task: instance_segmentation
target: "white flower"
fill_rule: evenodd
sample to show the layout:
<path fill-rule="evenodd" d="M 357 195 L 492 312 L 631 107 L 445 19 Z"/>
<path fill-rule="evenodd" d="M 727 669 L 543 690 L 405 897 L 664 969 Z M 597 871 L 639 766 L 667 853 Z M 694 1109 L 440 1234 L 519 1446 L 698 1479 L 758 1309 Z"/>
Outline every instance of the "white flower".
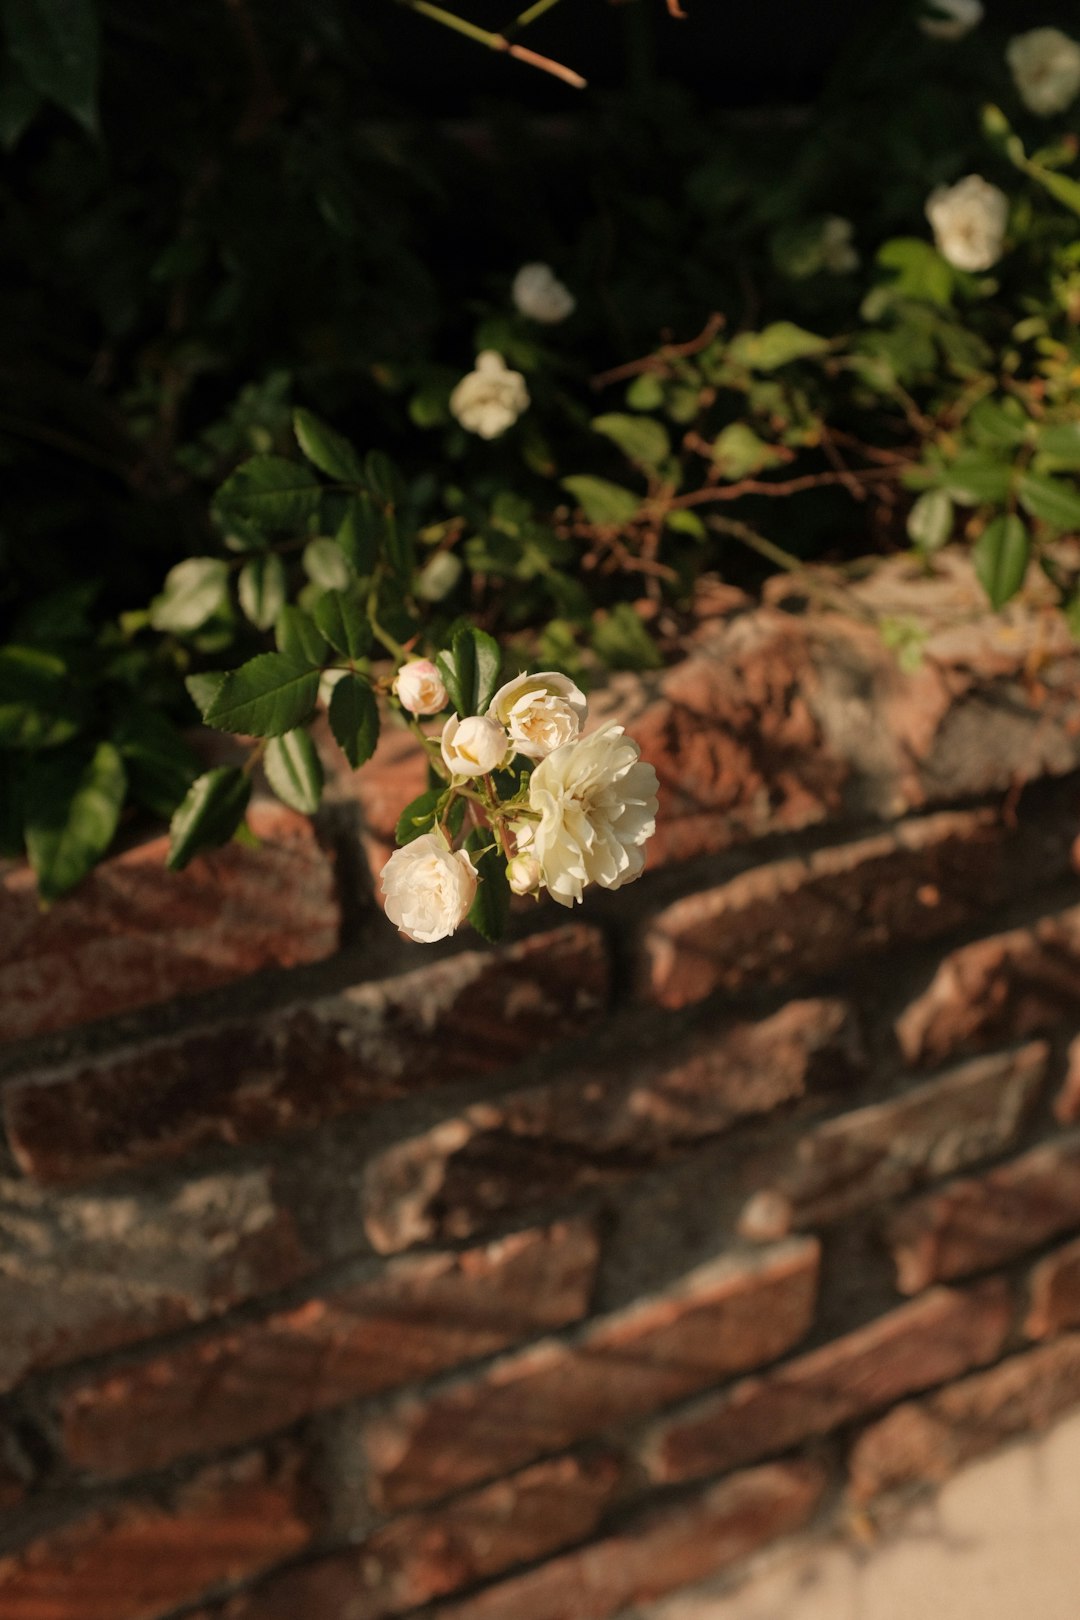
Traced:
<path fill-rule="evenodd" d="M 507 869 L 508 882 L 512 892 L 518 895 L 526 895 L 534 893 L 539 887 L 541 882 L 541 872 L 538 860 L 531 853 L 525 852 L 516 855 L 508 862 Z"/>
<path fill-rule="evenodd" d="M 508 731 L 516 752 L 535 760 L 542 759 L 554 750 L 578 737 L 586 714 L 586 697 L 569 678 L 556 672 L 545 671 L 534 675 L 521 674 L 501 687 L 494 696 L 487 712 Z"/>
<path fill-rule="evenodd" d="M 420 943 L 432 943 L 453 934 L 469 912 L 476 894 L 477 876 L 469 855 L 464 851 L 451 851 L 436 833 L 427 833 L 395 851 L 383 869 L 381 880 L 387 917 L 409 938 Z"/>
<path fill-rule="evenodd" d="M 927 9 L 918 20 L 919 26 L 926 35 L 939 40 L 954 41 L 961 39 L 981 22 L 984 12 L 983 0 L 927 0 Z"/>
<path fill-rule="evenodd" d="M 951 187 L 938 187 L 931 193 L 926 205 L 926 214 L 932 226 L 937 249 L 952 266 L 963 271 L 975 272 L 989 270 L 1001 257 L 1009 208 L 1008 199 L 1002 191 L 977 175 L 970 175 Z"/>
<path fill-rule="evenodd" d="M 568 289 L 554 274 L 550 266 L 543 263 L 529 263 L 519 268 L 512 285 L 512 297 L 517 310 L 529 319 L 546 324 L 558 324 L 572 314 L 576 306 L 576 301 Z"/>
<path fill-rule="evenodd" d="M 507 430 L 528 407 L 530 401 L 524 378 L 520 373 L 510 370 L 497 352 L 488 350 L 477 356 L 475 369 L 458 382 L 450 397 L 450 410 L 462 427 L 486 439 L 496 438 Z"/>
<path fill-rule="evenodd" d="M 416 659 L 405 663 L 399 670 L 392 686 L 403 708 L 415 715 L 430 715 L 440 713 L 448 704 L 448 694 L 440 673 L 434 663 L 425 659 Z"/>
<path fill-rule="evenodd" d="M 473 716 L 462 719 L 452 715 L 447 721 L 442 732 L 441 747 L 442 758 L 451 775 L 456 777 L 483 775 L 498 768 L 509 754 L 509 740 L 505 729 L 494 720 L 485 716 Z"/>
<path fill-rule="evenodd" d="M 1006 59 L 1021 97 L 1028 109 L 1040 116 L 1049 116 L 1067 109 L 1080 91 L 1080 44 L 1054 27 L 1039 27 L 1011 38 L 1006 50 Z"/>
<path fill-rule="evenodd" d="M 545 758 L 532 773 L 529 789 L 529 806 L 539 817 L 529 846 L 540 865 L 544 883 L 557 902 L 568 907 L 581 900 L 585 884 L 593 882 L 606 889 L 617 889 L 638 877 L 645 866 L 643 846 L 655 829 L 658 781 L 653 767 L 641 761 L 638 746 L 611 722 L 590 735 L 563 745 Z"/>
<path fill-rule="evenodd" d="M 831 273 L 838 274 L 848 273 L 856 269 L 860 262 L 860 256 L 853 244 L 853 227 L 851 221 L 840 216 L 830 216 L 823 222 L 819 243 L 819 249 L 822 267 Z"/>

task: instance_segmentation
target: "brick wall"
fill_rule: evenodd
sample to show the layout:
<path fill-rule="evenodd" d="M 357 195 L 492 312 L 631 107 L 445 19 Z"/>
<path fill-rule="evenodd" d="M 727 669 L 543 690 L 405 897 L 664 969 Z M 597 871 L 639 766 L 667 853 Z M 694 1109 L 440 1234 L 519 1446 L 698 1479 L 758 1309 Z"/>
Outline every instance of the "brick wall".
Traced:
<path fill-rule="evenodd" d="M 379 916 L 371 881 L 419 767 L 409 744 L 391 733 L 371 770 L 338 780 L 318 829 L 266 801 L 255 812 L 258 837 L 167 876 L 157 840 L 115 854 L 73 898 L 43 915 L 22 868 L 0 870 L 0 1613 L 4 1620 L 370 1620 L 604 1620 L 740 1563 L 770 1542 L 888 1507 L 988 1449 L 1054 1422 L 1080 1395 L 1080 656 L 1038 602 L 988 621 L 963 563 L 946 556 L 932 580 L 889 564 L 856 587 L 848 607 L 918 617 L 931 633 L 921 669 L 901 675 L 868 621 L 777 589 L 757 608 L 727 591 L 706 602 L 682 664 L 653 677 L 618 677 L 596 705 L 622 715 L 661 774 L 663 818 L 646 878 L 576 915 L 523 903 L 501 949 L 410 947 Z"/>

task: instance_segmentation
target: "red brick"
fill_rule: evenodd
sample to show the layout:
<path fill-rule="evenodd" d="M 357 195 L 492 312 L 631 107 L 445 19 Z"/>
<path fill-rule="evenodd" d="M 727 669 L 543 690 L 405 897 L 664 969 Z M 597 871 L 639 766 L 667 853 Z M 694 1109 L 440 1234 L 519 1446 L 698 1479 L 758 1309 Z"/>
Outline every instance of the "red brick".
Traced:
<path fill-rule="evenodd" d="M 641 993 L 664 1007 L 683 1007 L 718 990 L 733 991 L 825 972 L 858 955 L 881 951 L 894 944 L 931 938 L 976 918 L 1029 881 L 1025 862 L 1017 856 L 1018 839 L 992 811 L 942 812 L 860 841 L 756 867 L 713 889 L 678 900 L 657 915 L 644 933 L 640 977 Z"/>
<path fill-rule="evenodd" d="M 242 1579 L 301 1551 L 312 1539 L 315 1510 L 291 1465 L 272 1470 L 259 1459 L 250 1459 L 209 1471 L 179 1491 L 167 1507 L 151 1501 L 128 1502 L 90 1512 L 59 1529 L 49 1531 L 20 1552 L 0 1561 L 0 1611 L 6 1620 L 152 1620 L 165 1611 L 198 1598 L 222 1582 Z"/>
<path fill-rule="evenodd" d="M 497 1215 L 562 1195 L 570 1188 L 594 1185 L 665 1157 L 682 1145 L 723 1131 L 742 1118 L 764 1112 L 805 1095 L 808 1087 L 846 1082 L 862 1063 L 857 1036 L 848 1006 L 837 1000 L 809 1000 L 791 1003 L 767 1019 L 710 1028 L 674 1041 L 668 1032 L 646 1050 L 590 1052 L 586 1069 L 476 1105 L 424 1134 L 391 1147 L 374 1161 L 365 1184 L 365 1222 L 370 1241 L 382 1252 L 393 1252 L 415 1242 L 468 1237 Z"/>
<path fill-rule="evenodd" d="M 819 1259 L 818 1245 L 812 1240 L 798 1240 L 748 1258 L 721 1260 L 698 1269 L 666 1293 L 594 1322 L 576 1342 L 545 1341 L 494 1366 L 478 1378 L 460 1382 L 431 1395 L 408 1398 L 368 1423 L 365 1435 L 373 1501 L 382 1509 L 391 1511 L 429 1501 L 645 1415 L 681 1397 L 698 1392 L 734 1373 L 773 1359 L 804 1336 L 813 1314 Z"/>
<path fill-rule="evenodd" d="M 898 1286 L 903 1293 L 915 1294 L 933 1282 L 946 1281 L 1003 1263 L 1080 1225 L 1080 1134 L 1038 1148 L 981 1176 L 958 1180 L 905 1206 L 887 1223 L 887 1236 L 897 1267 Z"/>
<path fill-rule="evenodd" d="M 203 1620 L 268 1620 L 385 1620 L 590 1536 L 620 1487 L 618 1462 L 607 1453 L 582 1458 L 564 1457 L 547 1461 L 432 1510 L 398 1517 L 353 1549 L 288 1570 L 204 1615 Z"/>
<path fill-rule="evenodd" d="M 115 1349 L 218 1314 L 244 1300 L 292 1284 L 319 1263 L 300 1238 L 290 1211 L 277 1203 L 267 1171 L 254 1169 L 204 1176 L 163 1194 L 44 1195 L 25 1184 L 0 1182 L 0 1388 L 9 1388 L 28 1372 Z"/>
<path fill-rule="evenodd" d="M 519 1233 L 473 1251 L 412 1257 L 392 1263 L 379 1275 L 259 1319 L 231 1325 L 132 1365 L 78 1381 L 57 1397 L 62 1449 L 72 1464 L 109 1477 L 155 1469 L 185 1455 L 232 1446 L 281 1429 L 305 1415 L 416 1381 L 580 1319 L 588 1309 L 599 1254 L 595 1233 L 583 1222 L 562 1222 L 545 1229 Z"/>
<path fill-rule="evenodd" d="M 327 727 L 319 733 L 320 750 L 327 767 L 327 793 L 330 800 L 353 802 L 360 808 L 361 842 L 374 878 L 396 846 L 395 830 L 403 808 L 426 789 L 428 782 L 426 753 L 412 733 L 399 724 L 384 723 L 374 756 L 361 770 L 349 770 Z M 381 904 L 381 893 L 375 884 L 375 898 Z"/>
<path fill-rule="evenodd" d="M 331 859 L 318 846 L 309 820 L 267 800 L 253 806 L 249 820 L 262 842 L 255 849 L 236 843 L 198 858 L 182 875 L 166 871 L 167 838 L 155 838 L 107 859 L 63 903 L 41 912 L 31 872 L 20 864 L 0 873 L 0 1039 L 9 1040 L 64 1028 L 225 984 L 268 967 L 289 967 L 330 956 L 338 943 L 339 917 Z"/>
<path fill-rule="evenodd" d="M 1073 907 L 1036 923 L 974 942 L 947 955 L 927 988 L 902 1013 L 896 1023 L 897 1038 L 908 1062 L 929 1064 L 939 1062 L 962 1050 L 985 1048 L 1074 1019 L 1080 996 L 1080 907 Z"/>
<path fill-rule="evenodd" d="M 1013 1358 L 924 1399 L 899 1406 L 860 1436 L 851 1453 L 850 1489 L 855 1500 L 864 1501 L 898 1487 L 944 1480 L 963 1464 L 1015 1438 L 1044 1430 L 1080 1400 L 1080 1335 L 1071 1335 Z"/>
<path fill-rule="evenodd" d="M 637 1514 L 619 1532 L 470 1597 L 434 1610 L 433 1620 L 602 1620 L 735 1565 L 768 1543 L 801 1529 L 813 1515 L 825 1490 L 824 1472 L 815 1464 L 802 1462 L 763 1467 L 735 1476 L 694 1497 Z"/>
<path fill-rule="evenodd" d="M 738 1226 L 744 1237 L 773 1239 L 795 1228 L 818 1227 L 911 1190 L 921 1182 L 951 1174 L 1013 1145 L 1042 1092 L 1049 1051 L 1043 1043 L 1034 1043 L 1017 1052 L 975 1060 L 895 1098 L 844 1114 L 803 1132 L 795 1146 L 772 1171 L 762 1170 L 763 1187 L 748 1201 Z"/>
<path fill-rule="evenodd" d="M 644 1460 L 651 1479 L 667 1483 L 720 1473 L 779 1452 L 891 1404 L 897 1399 L 968 1372 L 998 1357 L 1010 1328 L 1011 1300 L 1006 1284 L 992 1280 L 966 1293 L 940 1288 L 819 1349 L 763 1375 L 742 1380 L 730 1390 L 656 1426 L 644 1441 Z"/>
<path fill-rule="evenodd" d="M 1033 1338 L 1046 1338 L 1068 1328 L 1080 1328 L 1080 1239 L 1048 1256 L 1033 1269 L 1030 1288 L 1030 1310 L 1025 1326 L 1026 1333 Z"/>
<path fill-rule="evenodd" d="M 213 1142 L 233 1145 L 299 1129 L 446 1081 L 488 1072 L 587 1028 L 601 1012 L 608 994 L 608 965 L 601 937 L 594 928 L 572 925 L 503 948 L 464 953 L 395 978 L 363 984 L 338 995 L 238 1022 L 216 1025 L 40 1075 L 8 1088 L 2 1101 L 10 1140 L 21 1169 L 42 1183 L 66 1183 L 123 1167 L 168 1159 Z"/>

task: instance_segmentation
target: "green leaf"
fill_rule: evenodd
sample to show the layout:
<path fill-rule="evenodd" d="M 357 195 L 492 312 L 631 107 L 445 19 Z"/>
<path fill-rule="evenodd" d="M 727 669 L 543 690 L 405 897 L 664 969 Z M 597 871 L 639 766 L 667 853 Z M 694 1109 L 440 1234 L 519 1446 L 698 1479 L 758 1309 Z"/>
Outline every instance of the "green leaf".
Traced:
<path fill-rule="evenodd" d="M 170 826 L 170 850 L 166 865 L 173 871 L 182 871 L 199 851 L 221 846 L 232 838 L 242 823 L 250 799 L 252 788 L 249 776 L 237 767 L 218 767 L 198 777 L 173 817 Z"/>
<path fill-rule="evenodd" d="M 462 718 L 478 713 L 477 702 L 477 645 L 472 627 L 459 625 L 453 634 L 451 650 L 438 652 L 435 659 L 454 707 Z"/>
<path fill-rule="evenodd" d="M 1028 513 L 1059 531 L 1070 532 L 1080 530 L 1080 493 L 1072 483 L 1045 475 L 1029 473 L 1020 478 L 1018 489 L 1020 503 Z"/>
<path fill-rule="evenodd" d="M 228 567 L 224 560 L 210 557 L 192 557 L 174 566 L 166 576 L 163 590 L 151 603 L 149 609 L 150 623 L 155 630 L 180 634 L 196 631 L 228 604 Z"/>
<path fill-rule="evenodd" d="M 225 678 L 225 672 L 202 672 L 190 675 L 185 678 L 185 685 L 200 715 L 204 717 L 208 709 L 211 705 Z"/>
<path fill-rule="evenodd" d="M 301 451 L 310 462 L 329 477 L 339 482 L 360 485 L 364 483 L 365 473 L 363 460 L 349 441 L 306 409 L 299 408 L 294 411 L 293 419 L 294 431 Z"/>
<path fill-rule="evenodd" d="M 728 352 L 731 362 L 757 371 L 770 372 L 795 361 L 820 355 L 829 350 L 829 340 L 804 329 L 789 321 L 781 321 L 769 325 L 760 332 L 745 332 L 736 336 L 729 346 Z"/>
<path fill-rule="evenodd" d="M 259 629 L 266 630 L 272 627 L 285 603 L 286 593 L 285 569 L 280 557 L 268 551 L 253 558 L 241 568 L 238 583 L 238 594 L 241 607 L 246 617 Z"/>
<path fill-rule="evenodd" d="M 497 641 L 487 633 L 475 628 L 471 631 L 475 651 L 474 660 L 476 687 L 474 700 L 477 714 L 484 714 L 500 684 L 502 668 L 502 651 Z"/>
<path fill-rule="evenodd" d="M 354 660 L 366 656 L 371 644 L 371 629 L 361 594 L 355 586 L 340 590 L 331 590 L 319 598 L 314 607 L 314 618 L 319 631 L 336 651 L 346 657 Z"/>
<path fill-rule="evenodd" d="M 279 613 L 275 627 L 275 639 L 278 651 L 297 662 L 313 668 L 322 665 L 327 655 L 327 642 L 311 616 L 298 607 L 287 605 Z"/>
<path fill-rule="evenodd" d="M 589 475 L 574 475 L 560 480 L 561 487 L 572 496 L 592 523 L 620 527 L 631 521 L 639 509 L 641 502 L 640 497 L 628 490 L 607 480 Z"/>
<path fill-rule="evenodd" d="M 1072 421 L 1051 424 L 1038 429 L 1035 442 L 1039 456 L 1043 457 L 1057 469 L 1066 470 L 1080 470 L 1080 421 Z"/>
<path fill-rule="evenodd" d="M 442 787 L 428 790 L 409 803 L 401 813 L 396 825 L 395 836 L 398 845 L 403 846 L 433 829 L 439 803 L 445 791 Z"/>
<path fill-rule="evenodd" d="M 941 484 L 955 500 L 964 505 L 979 505 L 985 503 L 1001 504 L 1007 499 L 1011 485 L 1013 473 L 1011 462 L 995 456 L 988 450 L 961 453 L 941 474 Z"/>
<path fill-rule="evenodd" d="M 317 479 L 303 464 L 275 455 L 259 455 L 241 464 L 219 489 L 214 501 L 214 513 L 225 526 L 232 520 L 256 524 L 259 528 L 273 531 L 303 529 L 319 510 L 322 491 Z"/>
<path fill-rule="evenodd" d="M 406 491 L 404 481 L 397 467 L 385 452 L 378 450 L 371 450 L 364 461 L 364 474 L 366 485 L 376 500 L 389 507 L 398 507 L 404 502 Z"/>
<path fill-rule="evenodd" d="M 377 508 L 369 495 L 363 493 L 350 499 L 335 538 L 350 565 L 359 576 L 367 576 L 374 573 L 386 527 L 384 516 Z"/>
<path fill-rule="evenodd" d="M 472 857 L 479 879 L 476 896 L 469 914 L 469 922 L 488 943 L 495 943 L 503 937 L 510 914 L 511 893 L 508 882 L 505 858 L 497 847 L 490 848 L 494 834 L 487 828 L 474 828 L 466 840 L 465 847 Z"/>
<path fill-rule="evenodd" d="M 934 552 L 946 544 L 952 534 L 954 525 L 954 508 L 952 500 L 947 491 L 942 489 L 933 489 L 925 492 L 915 501 L 908 515 L 906 528 L 909 538 L 918 549 L 927 554 Z"/>
<path fill-rule="evenodd" d="M 279 736 L 302 724 L 313 711 L 318 693 L 320 671 L 281 652 L 260 654 L 225 676 L 204 716 L 206 723 L 216 729 L 263 737 Z"/>
<path fill-rule="evenodd" d="M 107 850 L 115 834 L 126 789 L 126 772 L 118 749 L 110 742 L 100 742 L 88 762 L 82 752 L 38 758 L 31 765 L 27 786 L 25 829 L 27 854 L 38 881 L 41 899 L 51 902 L 70 889 L 87 874 Z"/>
<path fill-rule="evenodd" d="M 877 261 L 882 267 L 897 272 L 889 290 L 896 297 L 929 303 L 941 308 L 950 307 L 956 277 L 952 268 L 929 242 L 912 236 L 887 240 L 877 252 Z"/>
<path fill-rule="evenodd" d="M 131 793 L 137 802 L 163 818 L 170 817 L 198 774 L 198 761 L 171 720 L 158 710 L 140 705 L 124 711 L 113 728 L 111 739 L 119 749 L 127 771 Z"/>
<path fill-rule="evenodd" d="M 6 152 L 12 152 L 42 106 L 42 96 L 26 79 L 10 56 L 0 69 L 0 147 Z"/>
<path fill-rule="evenodd" d="M 80 715 L 76 696 L 65 662 L 55 655 L 36 648 L 8 645 L 0 649 L 0 749 L 45 749 L 57 746 L 71 739 L 79 729 Z"/>
<path fill-rule="evenodd" d="M 371 757 L 377 744 L 380 730 L 380 715 L 374 694 L 368 682 L 360 676 L 349 673 L 336 682 L 331 695 L 328 712 L 329 723 L 333 734 L 351 766 L 355 769 Z"/>
<path fill-rule="evenodd" d="M 712 452 L 715 465 L 725 479 L 736 480 L 752 475 L 782 462 L 784 458 L 777 448 L 763 441 L 749 425 L 743 422 L 732 422 L 723 429 L 713 443 Z"/>
<path fill-rule="evenodd" d="M 996 517 L 987 527 L 973 548 L 973 560 L 976 574 L 994 608 L 999 610 L 1018 592 L 1024 580 L 1029 556 L 1029 540 L 1024 524 L 1014 513 Z"/>
<path fill-rule="evenodd" d="M 15 757 L 0 755 L 0 857 L 13 858 L 21 856 L 24 851 L 24 803 L 26 770 L 24 761 Z"/>
<path fill-rule="evenodd" d="M 647 467 L 653 467 L 668 456 L 671 448 L 669 435 L 663 424 L 650 418 L 611 413 L 593 418 L 592 428 L 612 441 L 630 459 Z"/>
<path fill-rule="evenodd" d="M 639 670 L 659 668 L 662 662 L 658 649 L 638 615 L 628 603 L 620 603 L 603 619 L 597 622 L 592 633 L 593 647 L 611 669 Z"/>
<path fill-rule="evenodd" d="M 415 542 L 412 527 L 401 519 L 392 508 L 388 507 L 384 521 L 384 548 L 387 560 L 400 579 L 410 581 L 415 565 Z"/>
<path fill-rule="evenodd" d="M 334 539 L 327 537 L 319 537 L 310 541 L 303 551 L 302 562 L 309 579 L 322 590 L 341 590 L 348 586 L 352 578 L 352 571 L 344 552 Z"/>
<path fill-rule="evenodd" d="M 645 372 L 633 379 L 626 391 L 626 403 L 632 409 L 642 411 L 651 411 L 661 407 L 664 400 L 664 389 L 662 381 L 653 373 Z"/>
<path fill-rule="evenodd" d="M 990 397 L 978 402 L 968 415 L 965 424 L 971 436 L 977 443 L 1004 448 L 1015 448 L 1024 441 L 1029 419 L 1017 400 L 1009 398 L 1001 399 Z"/>
<path fill-rule="evenodd" d="M 311 815 L 318 809 L 324 782 L 323 768 L 314 744 L 307 730 L 299 728 L 272 739 L 267 748 L 263 762 L 267 778 L 275 794 L 288 806 L 303 814 Z"/>
<path fill-rule="evenodd" d="M 689 510 L 679 509 L 668 513 L 665 519 L 665 527 L 675 533 L 684 534 L 697 541 L 704 542 L 708 537 L 708 532 L 702 519 L 695 513 Z"/>
<path fill-rule="evenodd" d="M 4 0 L 4 19 L 9 51 L 31 87 L 72 114 L 91 134 L 97 130 L 97 95 L 100 49 L 100 28 L 96 0 Z"/>

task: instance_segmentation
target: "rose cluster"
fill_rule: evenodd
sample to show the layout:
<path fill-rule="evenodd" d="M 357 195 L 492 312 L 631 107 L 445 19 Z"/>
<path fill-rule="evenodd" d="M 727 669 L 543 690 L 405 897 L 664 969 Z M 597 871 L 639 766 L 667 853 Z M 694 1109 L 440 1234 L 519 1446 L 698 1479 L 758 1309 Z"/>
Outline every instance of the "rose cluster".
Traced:
<path fill-rule="evenodd" d="M 658 777 L 620 725 L 607 723 L 585 736 L 586 698 L 570 678 L 553 671 L 519 675 L 497 689 L 482 713 L 449 716 L 436 739 L 424 733 L 418 721 L 446 710 L 451 698 L 437 664 L 418 659 L 404 663 L 394 680 L 393 693 L 425 743 L 433 771 L 444 785 L 435 795 L 433 826 L 398 849 L 388 861 L 381 878 L 387 915 L 405 936 L 427 944 L 451 935 L 469 915 L 482 882 L 497 880 L 489 864 L 486 880 L 474 858 L 477 828 L 486 854 L 497 862 L 497 879 L 517 895 L 548 893 L 567 908 L 581 899 L 588 883 L 613 891 L 639 877 L 645 864 L 644 845 L 655 829 Z M 466 819 L 473 824 L 473 850 L 457 846 Z"/>

